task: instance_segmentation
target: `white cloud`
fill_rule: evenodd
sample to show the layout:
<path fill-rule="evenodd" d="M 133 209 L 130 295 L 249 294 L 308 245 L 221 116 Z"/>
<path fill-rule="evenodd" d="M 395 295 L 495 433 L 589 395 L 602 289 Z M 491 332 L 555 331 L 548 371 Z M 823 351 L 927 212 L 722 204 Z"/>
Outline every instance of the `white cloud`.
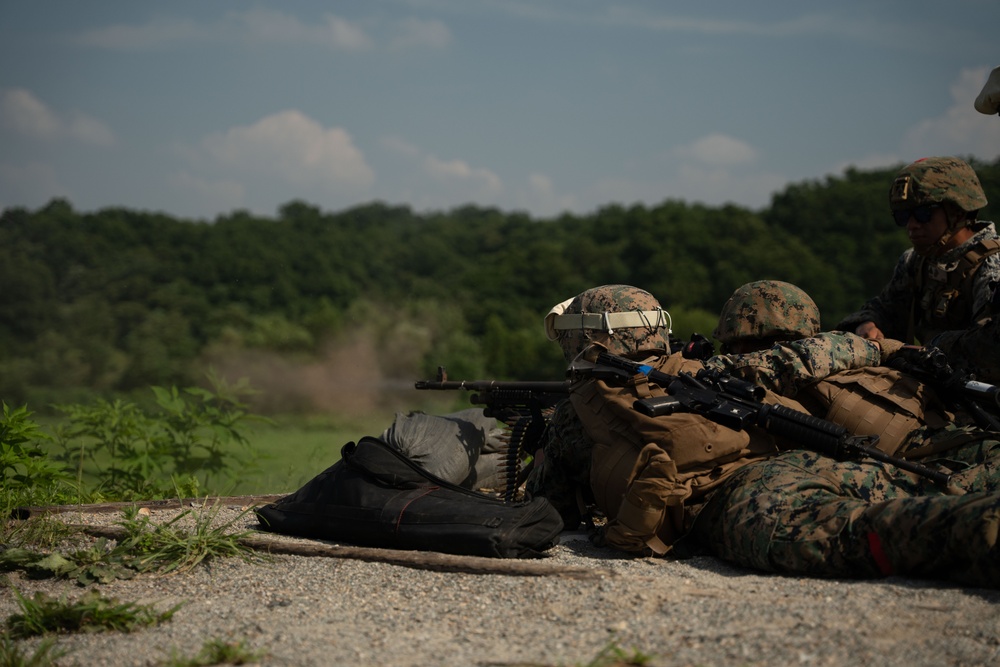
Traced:
<path fill-rule="evenodd" d="M 269 9 L 257 8 L 245 11 L 228 13 L 224 18 L 211 23 L 198 23 L 189 19 L 155 18 L 143 24 L 121 24 L 106 26 L 83 33 L 76 40 L 83 45 L 111 50 L 128 51 L 153 50 L 180 43 L 216 43 L 223 41 L 231 43 L 311 45 L 342 51 L 361 51 L 375 48 L 379 41 L 392 50 L 420 48 L 443 49 L 451 43 L 452 35 L 446 24 L 440 21 L 411 18 L 391 23 L 378 19 L 371 19 L 365 24 L 382 34 L 377 40 L 358 22 L 353 22 L 329 12 L 313 22 L 292 14 Z"/>
<path fill-rule="evenodd" d="M 115 143 L 114 133 L 103 123 L 90 117 L 80 114 L 74 114 L 67 120 L 66 131 L 69 136 L 84 143 L 101 146 L 109 146 Z"/>
<path fill-rule="evenodd" d="M 678 149 L 677 153 L 683 157 L 690 157 L 705 165 L 728 166 L 751 163 L 757 158 L 756 150 L 749 144 L 741 140 L 719 133 L 712 133 Z"/>
<path fill-rule="evenodd" d="M 895 153 L 884 152 L 882 153 L 871 153 L 854 160 L 840 162 L 829 169 L 825 173 L 830 176 L 842 176 L 846 169 L 853 168 L 860 170 L 879 170 L 909 161 Z"/>
<path fill-rule="evenodd" d="M 408 157 L 415 157 L 419 156 L 420 151 L 418 147 L 402 138 L 391 136 L 384 136 L 379 139 L 379 144 L 391 152 Z"/>
<path fill-rule="evenodd" d="M 482 168 L 474 168 L 464 161 L 457 159 L 446 161 L 441 160 L 432 155 L 424 157 L 422 164 L 426 172 L 439 182 L 449 185 L 461 185 L 469 188 L 469 198 L 480 197 L 492 198 L 500 194 L 503 189 L 501 179 L 492 171 Z"/>
<path fill-rule="evenodd" d="M 60 134 L 61 124 L 57 117 L 44 104 L 28 91 L 23 89 L 7 89 L 0 94 L 0 119 L 5 127 L 25 136 L 46 140 L 53 140 Z"/>
<path fill-rule="evenodd" d="M 81 113 L 73 112 L 62 117 L 50 109 L 29 91 L 22 89 L 8 89 L 0 92 L 0 124 L 20 135 L 46 141 L 53 141 L 66 137 L 88 144 L 100 146 L 109 146 L 115 143 L 114 134 L 104 123 Z"/>
<path fill-rule="evenodd" d="M 158 48 L 166 44 L 210 39 L 212 31 L 208 26 L 201 25 L 191 20 L 185 19 L 154 18 L 147 23 L 139 25 L 116 24 L 84 32 L 76 40 L 82 45 L 112 50 L 131 51 L 141 51 Z"/>
<path fill-rule="evenodd" d="M 367 34 L 358 26 L 333 14 L 325 14 L 319 23 L 307 23 L 292 15 L 264 9 L 253 9 L 245 12 L 231 13 L 228 18 L 233 25 L 236 35 L 257 42 L 290 43 L 307 43 L 330 47 L 334 49 L 352 51 L 369 48 L 372 43 Z"/>
<path fill-rule="evenodd" d="M 278 176 L 286 183 L 303 188 L 330 188 L 340 192 L 357 192 L 370 186 L 374 180 L 374 173 L 346 130 L 337 127 L 327 128 L 296 110 L 287 110 L 266 117 L 251 125 L 232 128 L 225 133 L 207 137 L 203 143 L 203 149 L 220 165 L 231 171 Z"/>
<path fill-rule="evenodd" d="M 528 186 L 527 193 L 518 198 L 522 200 L 518 203 L 518 207 L 531 211 L 538 216 L 555 216 L 567 211 L 575 212 L 579 205 L 575 197 L 571 195 L 561 195 L 557 193 L 553 181 L 546 175 L 535 172 L 528 175 Z"/>
<path fill-rule="evenodd" d="M 962 69 L 950 90 L 953 103 L 941 116 L 924 120 L 908 129 L 903 137 L 901 147 L 904 154 L 909 156 L 906 161 L 929 155 L 972 155 L 989 161 L 1000 155 L 1000 118 L 980 114 L 974 107 L 974 100 L 982 88 L 991 68 Z"/>
<path fill-rule="evenodd" d="M 451 32 L 443 22 L 436 20 L 423 20 L 410 18 L 402 21 L 396 26 L 390 42 L 390 48 L 396 50 L 424 47 L 439 49 L 447 48 L 451 41 Z"/>

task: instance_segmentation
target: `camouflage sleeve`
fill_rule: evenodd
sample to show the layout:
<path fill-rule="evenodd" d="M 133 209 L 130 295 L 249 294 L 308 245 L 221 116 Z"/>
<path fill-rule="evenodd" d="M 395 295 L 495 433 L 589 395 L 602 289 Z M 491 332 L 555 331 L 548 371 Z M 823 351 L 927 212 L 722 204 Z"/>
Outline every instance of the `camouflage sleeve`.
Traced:
<path fill-rule="evenodd" d="M 908 249 L 899 257 L 889 282 L 882 290 L 879 295 L 870 299 L 857 311 L 845 317 L 835 326 L 836 330 L 853 332 L 859 324 L 873 320 L 886 337 L 898 339 L 906 342 L 911 305 L 914 297 L 912 275 L 917 256 L 912 249 Z"/>
<path fill-rule="evenodd" d="M 972 373 L 977 379 L 990 384 L 1000 384 L 1000 314 L 983 320 L 969 329 L 962 331 L 953 331 L 945 332 L 934 338 L 928 345 L 937 347 L 946 353 L 952 365 L 957 369 Z"/>
<path fill-rule="evenodd" d="M 879 365 L 881 358 L 879 345 L 848 332 L 826 332 L 810 338 L 779 343 L 766 350 L 738 355 L 719 355 L 711 358 L 705 362 L 705 367 L 726 372 L 753 382 L 783 396 L 793 397 L 801 388 L 840 371 Z"/>

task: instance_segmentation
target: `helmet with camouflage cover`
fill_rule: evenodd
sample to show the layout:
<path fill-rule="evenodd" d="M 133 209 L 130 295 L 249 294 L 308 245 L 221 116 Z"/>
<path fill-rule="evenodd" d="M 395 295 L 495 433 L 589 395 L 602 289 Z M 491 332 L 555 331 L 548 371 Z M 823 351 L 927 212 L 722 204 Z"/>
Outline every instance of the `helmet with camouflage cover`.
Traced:
<path fill-rule="evenodd" d="M 967 214 L 974 213 L 987 205 L 987 199 L 977 175 L 970 165 L 962 159 L 954 157 L 928 157 L 915 161 L 898 172 L 890 189 L 890 207 L 892 211 L 908 209 L 927 204 L 939 204 L 943 202 L 951 202 Z"/>
<path fill-rule="evenodd" d="M 670 316 L 649 292 L 629 285 L 612 284 L 593 288 L 555 306 L 544 319 L 548 339 L 557 341 L 563 350 L 566 361 L 570 362 L 582 352 L 594 345 L 599 345 L 615 355 L 632 357 L 669 352 Z"/>
<path fill-rule="evenodd" d="M 762 280 L 745 284 L 736 290 L 723 306 L 718 324 L 712 335 L 724 346 L 744 340 L 776 339 L 789 340 L 815 336 L 820 330 L 820 311 L 811 297 L 801 289 L 789 283 L 775 280 Z"/>

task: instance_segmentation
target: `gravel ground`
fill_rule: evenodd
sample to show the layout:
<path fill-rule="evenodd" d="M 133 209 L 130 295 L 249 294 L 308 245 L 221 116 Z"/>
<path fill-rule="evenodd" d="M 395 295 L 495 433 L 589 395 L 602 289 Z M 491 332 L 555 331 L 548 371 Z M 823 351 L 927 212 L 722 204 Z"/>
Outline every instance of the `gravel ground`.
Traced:
<path fill-rule="evenodd" d="M 630 657 L 635 650 L 651 657 L 650 666 L 725 665 L 864 665 L 926 667 L 1000 664 L 1000 591 L 956 587 L 937 582 L 896 578 L 877 581 L 820 580 L 759 574 L 705 556 L 684 561 L 619 557 L 612 550 L 594 548 L 582 533 L 567 533 L 545 559 L 529 562 L 549 572 L 535 575 L 445 571 L 341 557 L 277 555 L 259 564 L 227 559 L 183 574 L 141 577 L 99 586 L 105 596 L 162 608 L 185 603 L 168 623 L 129 634 L 107 633 L 61 636 L 57 645 L 71 652 L 59 664 L 100 665 L 156 665 L 174 653 L 192 657 L 208 639 L 242 640 L 265 653 L 264 665 L 495 666 L 534 665 L 587 665 L 611 642 Z M 8 579 L 23 595 L 41 591 L 75 598 L 85 590 L 67 581 L 29 580 L 16 572 Z M 70 514 L 62 517 L 73 523 L 108 525 L 120 520 L 120 513 Z M 0 611 L 4 618 L 19 611 L 12 593 L 1 590 Z M 224 508 L 219 520 L 237 518 L 239 508 Z M 177 511 L 156 510 L 154 521 L 175 516 Z M 281 538 L 282 543 L 307 545 L 327 544 Z M 245 528 L 257 526 L 250 513 L 240 520 Z M 476 566 L 489 559 L 451 559 Z M 39 639 L 21 643 L 29 651 Z"/>

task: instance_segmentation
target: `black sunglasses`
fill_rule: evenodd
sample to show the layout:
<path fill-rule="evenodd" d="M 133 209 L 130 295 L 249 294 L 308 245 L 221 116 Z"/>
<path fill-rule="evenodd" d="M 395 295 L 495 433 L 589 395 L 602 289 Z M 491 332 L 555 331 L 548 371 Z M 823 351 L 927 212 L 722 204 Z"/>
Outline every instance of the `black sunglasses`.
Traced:
<path fill-rule="evenodd" d="M 927 205 L 923 205 L 913 208 L 893 211 L 892 215 L 897 225 L 904 228 L 908 223 L 911 216 L 920 224 L 926 224 L 932 217 L 935 209 L 941 207 L 937 204 L 931 204 Z"/>

